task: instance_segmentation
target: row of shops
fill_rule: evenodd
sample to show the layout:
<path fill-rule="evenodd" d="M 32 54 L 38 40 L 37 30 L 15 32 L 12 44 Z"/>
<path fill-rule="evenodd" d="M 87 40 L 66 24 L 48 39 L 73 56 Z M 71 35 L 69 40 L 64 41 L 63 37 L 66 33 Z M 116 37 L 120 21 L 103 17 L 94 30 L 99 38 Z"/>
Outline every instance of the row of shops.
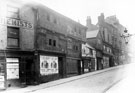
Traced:
<path fill-rule="evenodd" d="M 71 76 L 78 75 L 86 73 L 111 67 L 111 56 L 103 56 L 100 51 L 97 52 L 96 50 L 89 45 L 88 44 L 84 47 L 88 49 L 84 49 L 83 44 L 82 47 L 82 58 L 78 58 L 66 57 L 68 56 L 64 53 L 60 53 L 43 51 L 19 51 L 15 50 L 9 51 L 10 50 L 0 51 L 0 88 L 6 88 L 14 86 L 19 86 L 21 87 L 23 85 L 38 84 L 47 82 L 62 78 L 65 78 Z M 92 52 L 90 54 L 90 50 L 91 48 Z"/>
<path fill-rule="evenodd" d="M 44 83 L 58 79 L 65 78 L 90 72 L 107 68 L 112 66 L 111 64 L 113 59 L 113 56 L 102 51 L 94 48 L 86 43 L 86 32 L 87 28 L 79 23 L 72 20 L 60 14 L 55 12 L 52 10 L 41 5 L 25 5 L 15 2 L 11 4 L 12 0 L 6 0 L 7 2 L 0 5 L 0 11 L 5 11 L 0 18 L 0 75 L 0 89 L 6 89 L 13 86 L 19 86 L 21 87 L 27 85 L 39 84 Z"/>
<path fill-rule="evenodd" d="M 1 89 L 5 89 L 9 87 L 18 86 L 23 87 L 21 86 L 27 85 L 31 85 L 43 83 L 51 81 L 62 78 L 70 77 L 71 76 L 78 75 L 89 72 L 94 71 L 95 71 L 95 59 L 93 58 L 91 58 L 87 60 L 83 60 L 80 58 L 74 58 L 68 57 L 63 53 L 57 53 L 42 51 L 20 51 L 15 50 L 13 51 L 6 50 L 4 51 L 0 51 L 0 87 Z"/>

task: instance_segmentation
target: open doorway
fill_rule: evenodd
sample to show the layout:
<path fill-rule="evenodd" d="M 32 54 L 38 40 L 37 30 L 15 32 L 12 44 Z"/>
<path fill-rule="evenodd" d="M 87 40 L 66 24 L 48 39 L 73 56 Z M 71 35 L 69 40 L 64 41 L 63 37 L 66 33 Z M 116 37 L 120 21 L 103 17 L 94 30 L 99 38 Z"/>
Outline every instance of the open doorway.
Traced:
<path fill-rule="evenodd" d="M 35 81 L 34 77 L 35 79 L 35 71 L 34 60 L 31 58 L 27 58 L 26 61 L 26 84 L 29 85 L 34 84 L 34 79 Z"/>
<path fill-rule="evenodd" d="M 59 62 L 59 74 L 60 78 L 63 78 L 64 76 L 64 69 L 65 71 L 64 66 L 64 61 L 63 57 L 60 57 L 58 58 Z"/>

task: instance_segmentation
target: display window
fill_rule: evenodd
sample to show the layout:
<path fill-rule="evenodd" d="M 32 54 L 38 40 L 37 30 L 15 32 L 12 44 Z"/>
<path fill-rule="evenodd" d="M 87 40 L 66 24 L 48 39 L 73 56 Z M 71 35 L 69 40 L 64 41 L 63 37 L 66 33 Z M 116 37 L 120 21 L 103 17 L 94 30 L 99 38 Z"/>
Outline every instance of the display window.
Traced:
<path fill-rule="evenodd" d="M 6 58 L 6 63 L 7 75 L 7 79 L 19 79 L 19 58 Z"/>

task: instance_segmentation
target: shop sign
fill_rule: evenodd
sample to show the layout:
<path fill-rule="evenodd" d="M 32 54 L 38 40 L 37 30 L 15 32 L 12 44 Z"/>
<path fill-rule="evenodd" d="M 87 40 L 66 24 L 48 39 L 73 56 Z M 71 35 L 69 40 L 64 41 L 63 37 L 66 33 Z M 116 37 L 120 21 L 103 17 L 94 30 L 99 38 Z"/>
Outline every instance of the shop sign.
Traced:
<path fill-rule="evenodd" d="M 0 24 L 14 27 L 21 27 L 26 28 L 33 29 L 33 24 L 23 20 L 11 18 L 0 18 Z"/>
<path fill-rule="evenodd" d="M 6 58 L 6 62 L 17 62 L 18 64 L 19 60 L 18 58 L 17 58 Z"/>
<path fill-rule="evenodd" d="M 58 72 L 58 57 L 50 56 L 46 56 L 40 55 L 40 74 L 43 75 L 57 74 Z"/>

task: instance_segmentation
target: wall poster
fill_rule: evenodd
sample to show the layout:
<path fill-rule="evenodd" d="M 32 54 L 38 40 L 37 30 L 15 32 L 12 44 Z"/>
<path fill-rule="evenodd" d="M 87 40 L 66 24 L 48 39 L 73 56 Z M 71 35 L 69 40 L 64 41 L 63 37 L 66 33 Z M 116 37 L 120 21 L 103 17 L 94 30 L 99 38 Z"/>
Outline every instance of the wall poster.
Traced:
<path fill-rule="evenodd" d="M 48 56 L 40 55 L 40 74 L 43 75 L 57 74 L 59 72 L 58 69 L 58 57 L 50 56 Z"/>
<path fill-rule="evenodd" d="M 19 79 L 19 59 L 17 58 L 6 58 L 6 63 L 7 61 L 6 65 L 7 69 L 7 79 Z"/>

